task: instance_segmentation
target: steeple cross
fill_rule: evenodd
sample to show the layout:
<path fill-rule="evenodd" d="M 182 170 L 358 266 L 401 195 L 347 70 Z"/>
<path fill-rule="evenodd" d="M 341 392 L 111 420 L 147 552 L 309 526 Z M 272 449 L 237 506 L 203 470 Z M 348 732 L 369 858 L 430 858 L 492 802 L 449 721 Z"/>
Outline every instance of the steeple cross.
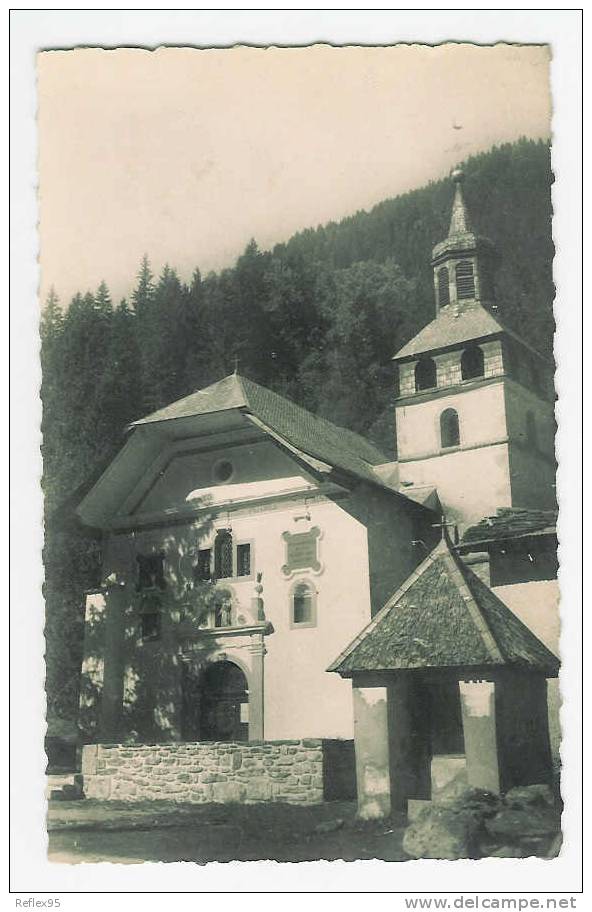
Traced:
<path fill-rule="evenodd" d="M 441 539 L 446 541 L 447 535 L 447 528 L 449 527 L 457 529 L 457 524 L 451 521 L 447 521 L 445 515 L 443 515 L 438 523 L 432 524 L 432 528 L 439 528 L 441 531 Z M 455 542 L 457 539 L 457 532 L 455 532 Z"/>

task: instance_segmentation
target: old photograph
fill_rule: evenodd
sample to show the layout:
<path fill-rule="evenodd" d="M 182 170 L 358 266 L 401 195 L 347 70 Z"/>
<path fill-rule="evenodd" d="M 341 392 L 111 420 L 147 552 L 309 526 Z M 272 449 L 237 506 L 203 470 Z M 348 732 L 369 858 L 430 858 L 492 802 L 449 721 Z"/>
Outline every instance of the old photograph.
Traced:
<path fill-rule="evenodd" d="M 375 47 L 85 48 L 40 51 L 37 56 L 41 379 L 44 521 L 47 852 L 52 864 L 361 860 L 380 859 L 396 867 L 423 859 L 556 859 L 562 848 L 560 637 L 557 524 L 551 98 L 549 45 L 462 42 Z"/>

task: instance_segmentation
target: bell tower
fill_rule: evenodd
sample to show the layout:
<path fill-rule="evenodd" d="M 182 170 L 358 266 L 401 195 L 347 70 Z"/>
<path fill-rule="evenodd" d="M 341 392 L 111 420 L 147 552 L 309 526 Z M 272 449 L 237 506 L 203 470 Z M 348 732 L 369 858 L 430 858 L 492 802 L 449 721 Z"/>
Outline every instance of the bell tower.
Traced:
<path fill-rule="evenodd" d="M 494 246 L 489 239 L 477 235 L 473 232 L 471 220 L 465 202 L 463 190 L 464 174 L 462 170 L 456 169 L 451 176 L 455 184 L 455 192 L 448 235 L 446 239 L 434 247 L 432 254 L 432 266 L 434 273 L 434 286 L 436 302 L 436 316 L 441 308 L 451 305 L 461 307 L 476 303 L 492 306 L 494 299 L 493 275 L 497 258 Z"/>
<path fill-rule="evenodd" d="M 453 172 L 454 196 L 448 236 L 433 248 L 431 263 L 434 275 L 435 318 L 393 356 L 399 372 L 399 397 L 396 404 L 397 455 L 401 490 L 434 486 L 446 514 L 462 528 L 496 512 L 498 507 L 555 508 L 554 410 L 553 365 L 501 322 L 495 312 L 494 270 L 499 260 L 493 242 L 475 233 L 463 194 L 464 173 L 459 170 Z"/>

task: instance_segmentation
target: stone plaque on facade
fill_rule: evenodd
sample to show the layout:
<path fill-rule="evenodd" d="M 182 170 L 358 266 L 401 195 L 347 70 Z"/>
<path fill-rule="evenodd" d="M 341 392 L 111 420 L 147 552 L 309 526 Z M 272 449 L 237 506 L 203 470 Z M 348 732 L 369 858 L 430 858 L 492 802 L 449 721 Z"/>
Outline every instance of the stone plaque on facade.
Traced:
<path fill-rule="evenodd" d="M 322 569 L 318 557 L 318 540 L 320 536 L 320 529 L 315 526 L 306 532 L 296 533 L 284 532 L 283 537 L 286 543 L 286 562 L 281 569 L 286 576 L 291 575 L 295 570 L 308 569 L 318 572 Z"/>

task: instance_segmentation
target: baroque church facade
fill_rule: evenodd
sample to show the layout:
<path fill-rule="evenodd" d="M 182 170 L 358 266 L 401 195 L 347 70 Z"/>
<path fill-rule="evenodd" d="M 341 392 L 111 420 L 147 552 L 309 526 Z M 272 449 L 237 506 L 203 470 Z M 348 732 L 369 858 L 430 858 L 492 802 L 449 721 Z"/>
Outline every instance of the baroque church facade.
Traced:
<path fill-rule="evenodd" d="M 355 730 L 359 796 L 368 793 L 368 817 L 376 813 L 376 793 L 393 799 L 393 714 L 405 702 L 408 734 L 415 745 L 404 762 L 416 780 L 402 798 L 421 796 L 426 756 L 468 756 L 470 741 L 482 752 L 482 717 L 477 742 L 471 728 L 472 684 L 487 681 L 497 689 L 497 786 L 513 764 L 501 757 L 517 735 L 504 720 L 518 689 L 527 696 L 520 719 L 538 717 L 537 757 L 547 757 L 547 680 L 558 677 L 558 600 L 556 572 L 553 366 L 497 318 L 493 281 L 496 253 L 492 243 L 474 232 L 463 196 L 463 174 L 457 171 L 449 234 L 433 251 L 435 318 L 397 353 L 396 458 L 389 458 L 364 438 L 316 416 L 236 373 L 132 424 L 121 452 L 76 507 L 80 522 L 102 534 L 103 584 L 87 595 L 85 649 L 81 693 L 81 723 L 87 742 L 256 742 L 306 738 L 353 739 Z M 557 682 L 549 686 L 549 717 L 553 752 L 559 751 Z M 375 693 L 385 687 L 388 721 L 369 721 Z M 440 720 L 418 741 L 419 720 L 430 715 Z M 389 784 L 376 787 L 376 770 L 387 764 Z M 418 672 L 390 687 L 399 672 Z M 499 734 L 505 724 L 509 733 L 502 746 Z"/>

